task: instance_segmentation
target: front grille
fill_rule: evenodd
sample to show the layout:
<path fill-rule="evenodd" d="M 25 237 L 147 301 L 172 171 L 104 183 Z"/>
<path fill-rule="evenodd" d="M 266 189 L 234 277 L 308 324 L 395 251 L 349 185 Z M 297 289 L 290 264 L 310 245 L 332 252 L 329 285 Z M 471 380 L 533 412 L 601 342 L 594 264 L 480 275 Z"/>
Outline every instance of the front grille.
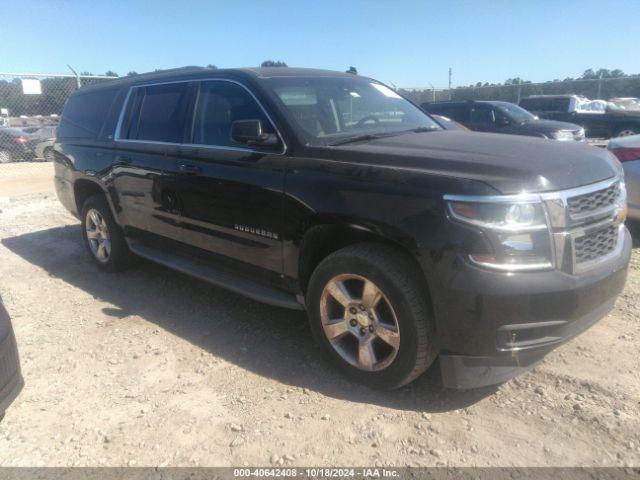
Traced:
<path fill-rule="evenodd" d="M 618 238 L 618 227 L 613 225 L 604 229 L 579 237 L 575 239 L 575 261 L 577 265 L 594 260 L 595 260 L 608 254 L 615 250 Z"/>
<path fill-rule="evenodd" d="M 569 198 L 567 201 L 570 215 L 574 218 L 588 216 L 588 215 L 613 206 L 618 199 L 620 193 L 619 188 L 619 184 L 615 183 L 607 188 L 581 195 Z"/>

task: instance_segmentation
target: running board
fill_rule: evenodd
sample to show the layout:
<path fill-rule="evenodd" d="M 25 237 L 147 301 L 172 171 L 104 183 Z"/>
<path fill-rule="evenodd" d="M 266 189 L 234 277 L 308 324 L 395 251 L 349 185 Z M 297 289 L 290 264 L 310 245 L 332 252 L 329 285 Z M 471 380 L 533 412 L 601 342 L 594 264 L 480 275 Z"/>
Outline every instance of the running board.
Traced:
<path fill-rule="evenodd" d="M 289 309 L 304 310 L 304 306 L 297 301 L 295 296 L 271 287 L 264 285 L 225 269 L 208 264 L 197 263 L 190 258 L 155 248 L 139 241 L 127 238 L 127 244 L 133 253 L 143 258 L 204 281 L 257 301 L 275 306 Z"/>

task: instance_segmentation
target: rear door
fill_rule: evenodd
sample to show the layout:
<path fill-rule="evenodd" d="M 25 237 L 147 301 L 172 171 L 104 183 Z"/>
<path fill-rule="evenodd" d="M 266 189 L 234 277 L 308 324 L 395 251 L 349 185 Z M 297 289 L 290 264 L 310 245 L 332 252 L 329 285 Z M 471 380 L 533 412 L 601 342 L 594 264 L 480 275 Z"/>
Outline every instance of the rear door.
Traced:
<path fill-rule="evenodd" d="M 267 113 L 248 88 L 234 81 L 221 79 L 203 81 L 198 84 L 191 131 L 187 143 L 172 155 L 172 173 L 167 181 L 176 197 L 176 208 L 179 212 L 182 231 L 181 240 L 197 252 L 205 251 L 241 270 L 248 270 L 253 275 L 260 274 L 278 283 L 282 269 L 281 233 L 282 229 L 282 203 L 285 161 L 283 143 L 267 150 L 234 142 L 231 137 L 232 122 L 239 120 L 260 120 L 266 133 L 276 133 L 275 126 Z"/>
<path fill-rule="evenodd" d="M 186 82 L 171 83 L 134 87 L 129 92 L 128 101 L 116 132 L 116 155 L 113 181 L 122 212 L 122 223 L 134 233 L 146 232 L 179 240 L 181 233 L 175 196 L 166 184 L 173 169 L 173 159 L 167 155 L 184 142 L 187 129 L 187 120 L 192 112 L 191 102 L 194 84 Z"/>

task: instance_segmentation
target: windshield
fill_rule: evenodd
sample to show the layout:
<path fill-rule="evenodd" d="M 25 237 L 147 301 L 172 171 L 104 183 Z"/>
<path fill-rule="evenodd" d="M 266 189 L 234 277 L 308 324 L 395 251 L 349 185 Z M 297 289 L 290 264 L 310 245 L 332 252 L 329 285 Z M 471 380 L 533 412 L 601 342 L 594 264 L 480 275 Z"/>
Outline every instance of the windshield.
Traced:
<path fill-rule="evenodd" d="M 370 136 L 372 137 L 416 130 L 441 130 L 440 126 L 418 108 L 384 85 L 359 77 L 348 78 L 344 77 L 273 77 L 265 81 L 289 119 L 311 145 L 329 145 L 353 138 Z"/>
<path fill-rule="evenodd" d="M 505 102 L 504 103 L 495 104 L 503 113 L 516 122 L 521 123 L 533 120 L 536 118 L 533 114 L 517 105 Z"/>

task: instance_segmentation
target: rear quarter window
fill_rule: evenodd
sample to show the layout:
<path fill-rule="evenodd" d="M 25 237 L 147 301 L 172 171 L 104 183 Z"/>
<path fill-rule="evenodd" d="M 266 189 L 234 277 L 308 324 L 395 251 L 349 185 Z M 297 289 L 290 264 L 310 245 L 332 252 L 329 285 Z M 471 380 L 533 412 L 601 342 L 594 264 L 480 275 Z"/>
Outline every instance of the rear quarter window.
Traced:
<path fill-rule="evenodd" d="M 70 138 L 95 139 L 101 130 L 116 93 L 117 89 L 105 89 L 92 92 L 82 93 L 81 92 L 71 96 L 68 100 L 63 111 L 57 133 L 57 138 Z"/>
<path fill-rule="evenodd" d="M 121 134 L 122 138 L 134 140 L 152 141 L 168 143 L 182 143 L 185 131 L 185 124 L 190 105 L 189 98 L 189 84 L 184 82 L 137 87 L 133 89 L 131 100 L 128 107 L 130 118 Z"/>

